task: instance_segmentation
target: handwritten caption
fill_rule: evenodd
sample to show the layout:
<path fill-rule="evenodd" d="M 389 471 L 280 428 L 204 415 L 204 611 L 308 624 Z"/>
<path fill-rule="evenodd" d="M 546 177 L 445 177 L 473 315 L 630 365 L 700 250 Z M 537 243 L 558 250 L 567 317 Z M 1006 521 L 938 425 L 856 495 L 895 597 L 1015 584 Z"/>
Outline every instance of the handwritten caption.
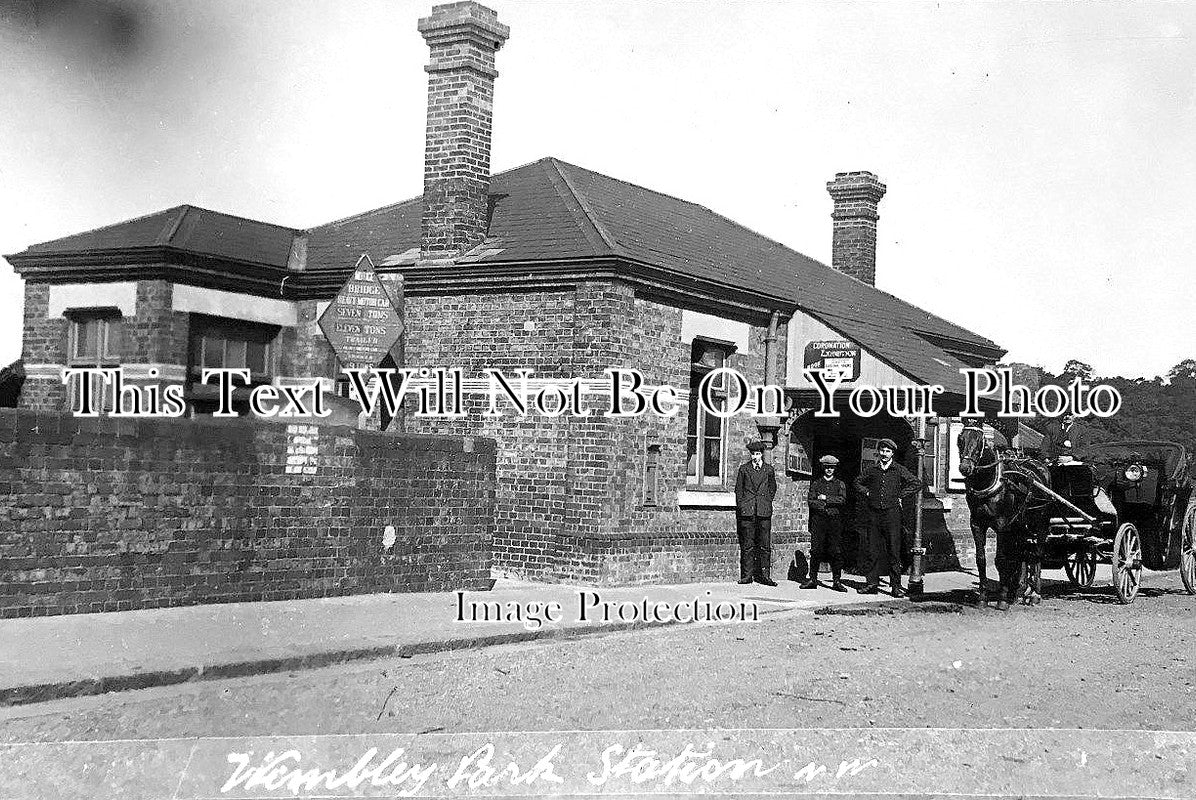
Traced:
<path fill-rule="evenodd" d="M 428 793 L 432 781 L 441 780 L 446 791 L 493 790 L 559 785 L 605 787 L 620 784 L 654 789 L 725 785 L 773 776 L 772 786 L 787 781 L 796 783 L 831 782 L 858 775 L 880 763 L 875 758 L 858 756 L 830 764 L 800 758 L 794 747 L 793 756 L 771 760 L 758 757 L 716 757 L 716 744 L 686 742 L 679 752 L 664 753 L 641 744 L 613 743 L 603 749 L 592 767 L 576 773 L 558 766 L 564 745 L 555 743 L 536 760 L 522 762 L 497 756 L 494 743 L 488 742 L 452 763 L 414 761 L 404 747 L 396 747 L 384 756 L 378 748 L 372 746 L 351 762 L 334 765 L 311 765 L 298 748 L 259 754 L 252 751 L 228 753 L 227 760 L 233 769 L 219 790 L 223 794 L 238 790 L 257 793 L 263 790 L 297 797 L 319 791 L 341 791 L 357 793 L 367 788 L 393 790 L 403 798 Z M 568 759 L 574 769 L 584 762 Z"/>

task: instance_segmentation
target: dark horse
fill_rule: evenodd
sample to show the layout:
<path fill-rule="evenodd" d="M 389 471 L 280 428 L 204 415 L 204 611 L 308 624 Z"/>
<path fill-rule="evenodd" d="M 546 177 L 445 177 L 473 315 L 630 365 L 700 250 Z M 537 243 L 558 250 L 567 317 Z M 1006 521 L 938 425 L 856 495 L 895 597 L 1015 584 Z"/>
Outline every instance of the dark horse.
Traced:
<path fill-rule="evenodd" d="M 985 438 L 982 427 L 964 427 L 958 438 L 961 473 L 965 478 L 972 533 L 976 547 L 979 578 L 979 605 L 986 601 L 987 582 L 985 557 L 987 532 L 991 528 L 996 534 L 996 564 L 1001 588 L 997 608 L 1004 611 L 1015 599 L 1020 588 L 1024 565 L 1027 581 L 1023 603 L 1031 605 L 1041 602 L 1041 561 L 1049 522 L 1045 515 L 1046 504 L 1033 490 L 1032 479 L 1049 486 L 1049 470 L 1032 459 L 1003 459 Z"/>

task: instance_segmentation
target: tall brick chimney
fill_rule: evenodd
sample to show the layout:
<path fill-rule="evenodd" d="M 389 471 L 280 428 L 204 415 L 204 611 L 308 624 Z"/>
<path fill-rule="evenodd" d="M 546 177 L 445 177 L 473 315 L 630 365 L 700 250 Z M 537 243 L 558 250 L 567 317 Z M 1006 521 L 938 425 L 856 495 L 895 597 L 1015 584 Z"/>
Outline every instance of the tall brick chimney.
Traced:
<path fill-rule="evenodd" d="M 873 173 L 865 171 L 836 173 L 835 179 L 827 183 L 827 188 L 834 201 L 833 224 L 832 266 L 836 269 L 875 286 L 878 204 L 888 188 Z"/>
<path fill-rule="evenodd" d="M 451 259 L 480 243 L 486 236 L 494 82 L 496 77 L 495 54 L 509 36 L 509 27 L 498 22 L 496 12 L 474 2 L 457 2 L 433 7 L 431 15 L 420 20 L 417 27 L 430 47 L 430 62 L 425 68 L 429 75 L 421 259 Z"/>

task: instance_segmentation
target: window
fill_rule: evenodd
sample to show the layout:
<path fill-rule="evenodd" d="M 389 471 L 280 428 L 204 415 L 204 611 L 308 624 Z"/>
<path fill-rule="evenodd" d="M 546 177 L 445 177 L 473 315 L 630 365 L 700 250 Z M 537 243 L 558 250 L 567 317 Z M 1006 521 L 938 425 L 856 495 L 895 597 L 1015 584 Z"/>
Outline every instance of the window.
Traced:
<path fill-rule="evenodd" d="M 649 444 L 647 448 L 645 465 L 644 506 L 654 507 L 659 505 L 659 459 L 661 448 L 660 444 Z"/>
<path fill-rule="evenodd" d="M 117 366 L 120 361 L 122 322 L 120 314 L 116 312 L 81 312 L 71 315 L 69 343 L 69 362 L 71 366 Z"/>
<path fill-rule="evenodd" d="M 259 324 L 223 318 L 192 314 L 190 332 L 187 396 L 194 413 L 211 414 L 218 408 L 219 388 L 215 380 L 207 384 L 202 383 L 202 370 L 217 368 L 238 368 L 250 370 L 250 386 L 268 383 L 273 375 L 272 343 L 279 330 L 277 326 Z M 234 410 L 243 415 L 248 413 L 247 389 L 240 388 L 234 391 Z M 241 387 L 241 383 L 234 378 L 234 386 Z"/>
<path fill-rule="evenodd" d="M 687 484 L 691 486 L 722 487 L 725 482 L 725 460 L 727 433 L 727 421 L 705 411 L 699 400 L 699 387 L 706 375 L 717 369 L 727 366 L 727 359 L 734 349 L 732 343 L 696 339 L 693 344 L 691 365 L 687 449 Z M 713 385 L 713 405 L 720 409 L 726 408 L 727 398 L 726 375 L 720 375 Z"/>
<path fill-rule="evenodd" d="M 73 312 L 69 314 L 68 363 L 69 367 L 107 367 L 120 365 L 123 322 L 120 313 L 115 310 L 104 309 Z M 92 405 L 99 410 L 111 410 L 112 406 L 111 391 L 105 391 L 104 382 L 92 379 Z M 81 411 L 74 399 L 78 391 L 76 376 L 69 385 L 72 410 L 76 412 Z"/>

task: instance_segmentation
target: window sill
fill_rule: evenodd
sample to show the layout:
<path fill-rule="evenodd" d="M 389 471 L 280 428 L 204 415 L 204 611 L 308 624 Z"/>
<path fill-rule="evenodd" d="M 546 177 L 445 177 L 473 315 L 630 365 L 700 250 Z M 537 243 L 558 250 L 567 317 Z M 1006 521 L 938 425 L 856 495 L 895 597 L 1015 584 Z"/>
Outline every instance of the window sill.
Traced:
<path fill-rule="evenodd" d="M 734 509 L 736 505 L 734 492 L 723 490 L 711 490 L 683 489 L 678 492 L 677 504 L 681 507 L 702 508 L 725 508 Z"/>

